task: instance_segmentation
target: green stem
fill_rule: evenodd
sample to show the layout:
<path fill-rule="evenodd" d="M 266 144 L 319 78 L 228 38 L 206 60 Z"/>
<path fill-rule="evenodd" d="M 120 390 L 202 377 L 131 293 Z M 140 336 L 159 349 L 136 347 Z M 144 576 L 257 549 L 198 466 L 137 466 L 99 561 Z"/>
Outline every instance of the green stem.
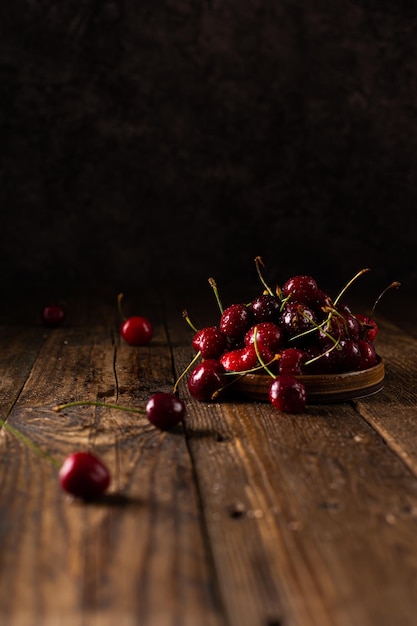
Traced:
<path fill-rule="evenodd" d="M 254 346 L 256 354 L 256 355 L 264 370 L 273 378 L 275 378 L 275 374 L 269 369 L 267 365 L 263 360 L 260 354 L 257 343 L 257 326 L 255 326 L 253 335 L 254 339 Z"/>
<path fill-rule="evenodd" d="M 142 409 L 130 407 L 111 403 L 96 401 L 75 401 L 57 405 L 52 409 L 56 412 L 69 408 L 79 406 L 92 406 L 109 408 L 128 412 L 144 414 L 146 413 L 146 409 Z"/>
<path fill-rule="evenodd" d="M 177 379 L 174 385 L 173 389 L 173 393 L 176 393 L 179 383 L 186 374 L 190 369 L 197 361 L 201 356 L 201 352 L 199 350 L 190 362 Z"/>
<path fill-rule="evenodd" d="M 333 307 L 337 306 L 336 305 L 340 300 L 346 291 L 351 285 L 354 282 L 362 275 L 370 271 L 370 268 L 365 268 L 361 270 L 351 279 L 348 282 L 341 291 L 336 298 L 333 303 Z"/>
<path fill-rule="evenodd" d="M 4 427 L 10 433 L 25 444 L 29 448 L 36 453 L 47 460 L 55 467 L 59 468 L 61 464 L 51 455 L 43 450 L 41 447 L 28 437 L 19 430 L 12 426 L 6 421 L 0 418 L 0 425 Z"/>
<path fill-rule="evenodd" d="M 224 310 L 222 303 L 219 296 L 217 285 L 214 279 L 209 277 L 208 281 L 213 290 L 219 309 L 221 314 L 223 314 Z"/>
<path fill-rule="evenodd" d="M 265 266 L 261 257 L 258 255 L 255 259 L 255 263 L 257 272 L 260 280 L 263 285 L 269 294 L 273 296 L 273 292 L 270 287 L 269 287 L 265 281 L 260 268 Z"/>

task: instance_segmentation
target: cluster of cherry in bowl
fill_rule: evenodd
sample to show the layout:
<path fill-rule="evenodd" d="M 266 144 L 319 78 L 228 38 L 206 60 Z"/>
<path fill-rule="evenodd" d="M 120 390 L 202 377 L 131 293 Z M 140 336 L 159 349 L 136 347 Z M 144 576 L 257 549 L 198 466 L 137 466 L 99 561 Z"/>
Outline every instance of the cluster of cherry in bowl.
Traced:
<path fill-rule="evenodd" d="M 342 299 L 347 289 L 360 276 L 369 270 L 364 268 L 351 279 L 334 299 L 319 287 L 315 279 L 308 275 L 295 275 L 273 291 L 265 282 L 261 272 L 262 261 L 258 256 L 256 260 L 258 273 L 264 286 L 263 292 L 249 302 L 238 302 L 223 308 L 215 282 L 211 278 L 209 281 L 215 292 L 220 312 L 218 324 L 196 329 L 185 310 L 184 316 L 194 332 L 192 343 L 196 355 L 182 375 L 188 375 L 187 384 L 190 395 L 197 400 L 205 402 L 218 399 L 221 393 L 249 374 L 260 372 L 271 377 L 268 386 L 268 398 L 272 405 L 282 412 L 295 413 L 303 411 L 308 400 L 308 394 L 302 377 L 336 375 L 368 370 L 380 362 L 374 343 L 379 328 L 373 316 L 376 304 L 388 288 L 400 286 L 397 282 L 391 284 L 378 298 L 369 315 L 354 312 Z"/>

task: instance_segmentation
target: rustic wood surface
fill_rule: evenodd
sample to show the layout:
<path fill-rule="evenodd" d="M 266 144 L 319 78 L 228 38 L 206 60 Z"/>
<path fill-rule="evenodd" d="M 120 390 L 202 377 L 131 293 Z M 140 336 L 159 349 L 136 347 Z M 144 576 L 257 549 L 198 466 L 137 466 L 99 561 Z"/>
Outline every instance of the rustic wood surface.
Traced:
<path fill-rule="evenodd" d="M 398 320 L 381 319 L 377 347 L 386 364 L 386 384 L 376 396 L 342 404 L 309 406 L 302 415 L 283 415 L 267 404 L 235 399 L 219 403 L 197 403 L 179 386 L 188 407 L 184 424 L 165 434 L 156 430 L 140 415 L 97 407 L 72 408 L 56 414 L 54 405 L 70 400 L 95 399 L 138 407 L 155 391 L 169 390 L 192 356 L 191 335 L 181 313 L 191 300 L 155 295 L 129 304 L 152 318 L 156 331 L 150 346 L 134 349 L 120 340 L 115 296 L 107 294 L 74 296 L 65 303 L 69 315 L 61 328 L 46 329 L 39 323 L 40 298 L 23 307 L 12 300 L 0 311 L 0 415 L 59 462 L 76 449 L 89 449 L 100 455 L 112 471 L 112 485 L 106 498 L 87 505 L 71 499 L 60 490 L 55 467 L 3 427 L 0 433 L 0 623 L 14 626 L 288 626 L 415 626 L 417 589 L 417 412 L 416 404 L 417 342 L 410 320 L 405 331 Z M 197 323 L 204 319 L 204 306 L 192 302 Z"/>

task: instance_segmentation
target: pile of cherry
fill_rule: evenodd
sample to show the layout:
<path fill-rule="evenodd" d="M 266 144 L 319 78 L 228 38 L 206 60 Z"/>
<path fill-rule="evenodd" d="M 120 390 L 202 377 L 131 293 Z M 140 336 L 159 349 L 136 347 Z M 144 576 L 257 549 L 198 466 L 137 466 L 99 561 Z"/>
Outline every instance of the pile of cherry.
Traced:
<path fill-rule="evenodd" d="M 150 397 L 143 408 L 123 406 L 106 402 L 83 400 L 66 403 L 53 407 L 56 412 L 76 406 L 100 406 L 144 415 L 155 428 L 165 431 L 170 430 L 184 418 L 186 407 L 178 392 L 179 383 L 186 375 L 188 391 L 194 399 L 206 402 L 216 399 L 238 379 L 250 372 L 260 372 L 271 377 L 268 400 L 280 411 L 291 413 L 303 411 L 307 401 L 307 392 L 299 375 L 348 372 L 367 369 L 375 365 L 378 359 L 374 346 L 378 328 L 373 316 L 376 304 L 389 288 L 399 286 L 399 282 L 392 282 L 378 297 L 369 315 L 354 313 L 341 300 L 349 286 L 368 269 L 361 270 L 346 285 L 334 300 L 320 289 L 313 277 L 304 275 L 292 277 L 281 287 L 276 287 L 274 291 L 266 284 L 261 271 L 262 259 L 258 256 L 255 260 L 257 271 L 263 286 L 262 293 L 248 303 L 235 303 L 223 309 L 215 281 L 209 278 L 220 312 L 219 324 L 199 329 L 195 328 L 186 312 L 184 316 L 194 332 L 192 346 L 197 353 L 175 383 L 172 393 L 158 392 Z M 60 463 L 6 421 L 0 419 L 0 424 L 36 452 L 48 460 L 57 468 L 61 488 L 73 496 L 87 500 L 96 499 L 105 493 L 111 482 L 110 470 L 96 455 L 89 451 L 75 451 Z M 124 317 L 119 294 L 118 307 L 122 319 L 120 334 L 124 341 L 131 346 L 145 346 L 151 342 L 153 335 L 152 323 L 144 316 Z M 64 323 L 66 316 L 63 306 L 52 304 L 42 310 L 42 321 L 45 326 L 55 328 Z"/>
<path fill-rule="evenodd" d="M 378 357 L 373 343 L 379 328 L 373 317 L 376 304 L 388 288 L 400 286 L 398 282 L 390 284 L 378 298 L 369 315 L 354 312 L 341 300 L 349 286 L 369 269 L 363 269 L 350 280 L 334 300 L 320 288 L 314 278 L 308 275 L 299 275 L 292 277 L 274 291 L 266 284 L 261 271 L 262 261 L 258 256 L 255 260 L 264 289 L 261 294 L 248 303 L 240 302 L 223 308 L 215 282 L 209 279 L 217 300 L 220 312 L 218 324 L 198 329 L 192 323 L 186 310 L 184 316 L 194 332 L 192 345 L 196 352 L 195 357 L 183 374 L 188 374 L 187 384 L 190 395 L 200 401 L 210 401 L 216 399 L 240 377 L 246 374 L 260 371 L 270 376 L 269 399 L 272 405 L 282 412 L 295 413 L 303 411 L 308 400 L 305 385 L 299 377 L 305 375 L 337 374 L 369 369 L 377 364 Z"/>

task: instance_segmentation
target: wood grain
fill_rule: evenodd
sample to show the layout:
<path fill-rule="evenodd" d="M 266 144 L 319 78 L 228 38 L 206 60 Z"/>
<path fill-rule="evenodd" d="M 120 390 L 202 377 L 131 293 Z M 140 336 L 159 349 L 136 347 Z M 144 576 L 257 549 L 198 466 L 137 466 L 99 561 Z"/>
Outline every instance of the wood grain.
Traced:
<path fill-rule="evenodd" d="M 222 623 L 215 586 L 209 573 L 211 566 L 202 529 L 199 500 L 193 477 L 193 468 L 181 429 L 169 434 L 158 433 L 143 416 L 98 408 L 73 409 L 57 414 L 51 409 L 56 403 L 76 399 L 106 399 L 136 406 L 163 380 L 172 384 L 171 356 L 162 326 L 157 326 L 155 343 L 151 348 L 135 349 L 122 343 L 112 325 L 87 328 L 80 318 L 72 326 L 51 331 L 41 346 L 28 378 L 9 414 L 8 421 L 53 456 L 61 460 L 74 449 L 91 449 L 107 463 L 113 476 L 113 484 L 108 497 L 95 505 L 86 506 L 65 497 L 59 490 L 55 469 L 5 431 L 2 436 L 0 572 L 7 573 L 8 584 L 0 587 L 1 618 L 12 626 L 43 624 L 124 624 L 176 624 L 217 626 Z"/>
<path fill-rule="evenodd" d="M 162 300 L 154 295 L 146 301 L 156 329 L 150 346 L 135 349 L 121 341 L 113 298 L 79 297 L 69 302 L 69 315 L 64 326 L 50 331 L 26 321 L 1 322 L 0 386 L 3 417 L 59 462 L 76 449 L 90 449 L 102 457 L 111 470 L 112 483 L 107 497 L 89 505 L 66 497 L 59 488 L 56 468 L 3 428 L 0 435 L 0 622 L 12 626 L 111 626 L 297 626 L 414 626 L 417 588 L 417 527 L 416 406 L 416 339 L 385 319 L 382 323 L 377 345 L 386 365 L 385 388 L 376 396 L 349 403 L 310 406 L 302 415 L 283 415 L 267 403 L 248 402 L 230 397 L 219 403 L 198 403 L 188 396 L 185 377 L 179 388 L 188 408 L 184 424 L 165 434 L 154 429 L 143 415 L 101 407 L 76 407 L 57 413 L 52 408 L 59 402 L 84 399 L 141 407 L 153 391 L 170 389 L 193 355 L 190 329 L 180 315 L 184 304 L 178 294 Z M 196 307 L 195 319 L 202 320 L 205 314 Z"/>

